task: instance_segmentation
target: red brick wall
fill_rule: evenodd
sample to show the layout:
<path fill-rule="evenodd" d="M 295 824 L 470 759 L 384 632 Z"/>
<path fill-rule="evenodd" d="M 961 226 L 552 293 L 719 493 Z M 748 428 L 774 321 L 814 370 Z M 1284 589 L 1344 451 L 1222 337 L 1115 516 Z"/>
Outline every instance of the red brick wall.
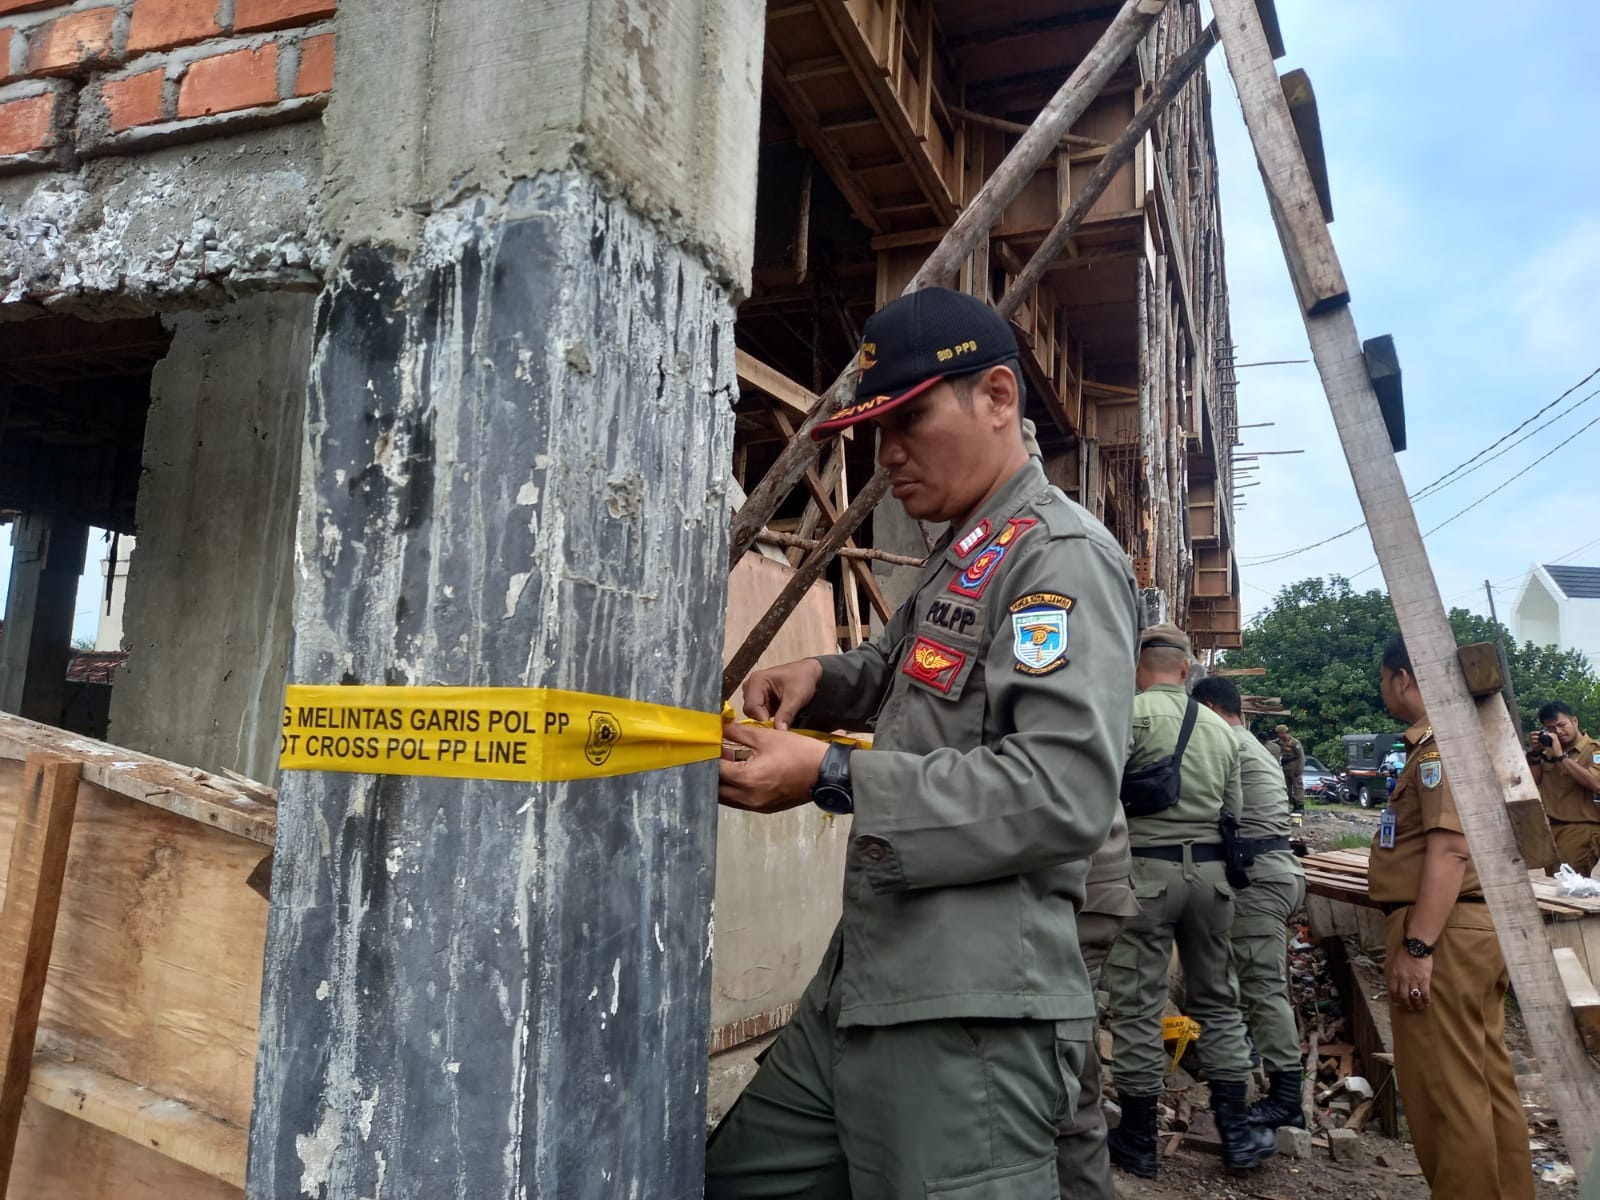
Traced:
<path fill-rule="evenodd" d="M 0 174 L 72 164 L 79 157 L 136 152 L 156 145 L 211 136 L 229 130 L 314 116 L 324 105 L 332 85 L 334 0 L 0 0 Z"/>

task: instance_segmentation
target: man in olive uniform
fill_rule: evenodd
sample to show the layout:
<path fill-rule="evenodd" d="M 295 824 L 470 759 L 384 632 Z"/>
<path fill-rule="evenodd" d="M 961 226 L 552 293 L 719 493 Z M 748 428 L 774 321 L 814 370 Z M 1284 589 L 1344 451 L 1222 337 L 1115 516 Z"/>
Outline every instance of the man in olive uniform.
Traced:
<path fill-rule="evenodd" d="M 1279 724 L 1275 730 L 1283 779 L 1291 809 L 1295 813 L 1304 813 L 1304 773 L 1306 765 L 1306 752 L 1302 743 L 1290 733 L 1287 725 Z"/>
<path fill-rule="evenodd" d="M 754 754 L 722 762 L 721 802 L 754 811 L 777 811 L 812 802 L 854 816 L 840 925 L 795 1014 L 707 1146 L 707 1200 L 770 1196 L 888 1200 L 935 1195 L 1058 1200 L 1057 1126 L 1072 1109 L 1094 1019 L 1094 1000 L 1074 929 L 1093 854 L 1105 843 L 1113 816 L 1132 696 L 1138 597 L 1126 556 L 1100 523 L 1048 483 L 1022 447 L 1018 353 L 1009 327 L 982 301 L 943 289 L 926 289 L 893 302 L 866 323 L 857 402 L 817 428 L 821 434 L 870 419 L 879 429 L 878 458 L 910 517 L 953 525 L 880 637 L 850 652 L 754 672 L 745 685 L 745 711 L 776 728 L 730 725 L 724 735 Z M 789 732 L 791 722 L 821 729 L 875 725 L 874 749 L 855 753 Z"/>
<path fill-rule="evenodd" d="M 1142 912 L 1127 923 L 1106 964 L 1114 1074 L 1122 1112 L 1121 1124 L 1107 1138 L 1112 1163 L 1148 1179 L 1158 1175 L 1156 1109 L 1165 1069 L 1160 1017 L 1168 997 L 1168 967 L 1175 941 L 1184 972 L 1187 1013 L 1201 1025 L 1198 1055 L 1209 1087 L 1226 1167 L 1251 1168 L 1277 1152 L 1274 1134 L 1247 1121 L 1245 1095 L 1251 1065 L 1231 962 L 1230 937 L 1234 916 L 1233 890 L 1228 882 L 1219 822 L 1225 809 L 1237 819 L 1242 807 L 1239 745 L 1232 730 L 1213 713 L 1191 700 L 1184 689 L 1191 661 L 1189 638 L 1173 625 L 1163 623 L 1141 634 L 1131 741 L 1121 794 L 1129 811 L 1133 887 Z M 1129 784 L 1174 754 L 1187 722 L 1192 726 L 1177 770 L 1182 784 L 1175 804 L 1138 816 L 1147 803 Z"/>
<path fill-rule="evenodd" d="M 1543 728 L 1530 734 L 1528 756 L 1561 861 L 1584 875 L 1590 875 L 1600 860 L 1600 804 L 1596 804 L 1596 793 L 1600 791 L 1600 743 L 1580 730 L 1571 707 L 1561 700 L 1544 704 L 1537 714 Z"/>
<path fill-rule="evenodd" d="M 1239 689 L 1227 678 L 1211 676 L 1198 682 L 1192 695 L 1232 728 L 1239 746 L 1243 807 L 1240 831 L 1255 859 L 1247 870 L 1251 885 L 1237 893 L 1231 935 L 1233 962 L 1246 1022 L 1270 1079 L 1269 1093 L 1249 1109 L 1250 1120 L 1258 1125 L 1305 1127 L 1301 1099 L 1302 1073 L 1298 1032 L 1287 981 L 1287 927 L 1305 899 L 1304 869 L 1289 847 L 1290 807 L 1281 782 L 1279 763 L 1245 726 Z"/>
<path fill-rule="evenodd" d="M 1406 760 L 1373 843 L 1369 867 L 1369 896 L 1386 914 L 1385 976 L 1392 1017 L 1396 1074 L 1419 1164 L 1434 1196 L 1454 1200 L 1531 1200 L 1534 1194 L 1528 1131 L 1504 1037 L 1507 972 L 1403 640 L 1396 636 L 1384 651 L 1380 671 L 1381 694 L 1389 713 L 1406 724 Z"/>

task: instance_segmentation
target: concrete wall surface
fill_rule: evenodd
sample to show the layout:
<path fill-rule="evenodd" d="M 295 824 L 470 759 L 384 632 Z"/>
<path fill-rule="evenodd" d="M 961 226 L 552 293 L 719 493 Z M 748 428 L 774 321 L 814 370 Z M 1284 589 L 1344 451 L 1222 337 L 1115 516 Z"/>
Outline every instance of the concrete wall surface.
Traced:
<path fill-rule="evenodd" d="M 155 370 L 137 509 L 139 533 L 130 568 L 123 624 L 128 661 L 117 673 L 111 710 L 109 741 L 209 771 L 227 768 L 266 782 L 274 779 L 283 682 L 288 661 L 292 623 L 294 537 L 313 298 L 302 294 L 260 294 L 208 313 L 184 313 L 171 317 L 172 347 Z"/>
<path fill-rule="evenodd" d="M 47 172 L 0 178 L 0 319 L 21 319 L 53 311 L 92 317 L 143 316 L 153 311 L 222 305 L 246 290 L 320 287 L 328 252 L 317 230 L 321 191 L 321 128 L 315 124 L 298 124 L 186 146 L 157 149 L 137 156 L 96 159 L 74 172 Z"/>

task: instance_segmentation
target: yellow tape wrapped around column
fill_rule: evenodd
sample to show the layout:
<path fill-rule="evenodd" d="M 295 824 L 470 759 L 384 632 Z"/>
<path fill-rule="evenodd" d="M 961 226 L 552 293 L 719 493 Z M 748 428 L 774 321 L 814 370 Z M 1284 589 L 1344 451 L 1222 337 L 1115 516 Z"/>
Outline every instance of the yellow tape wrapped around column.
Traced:
<path fill-rule="evenodd" d="M 557 689 L 289 685 L 285 699 L 280 767 L 286 770 L 311 770 L 531 782 L 590 779 L 653 770 L 719 757 L 723 719 L 715 713 Z"/>

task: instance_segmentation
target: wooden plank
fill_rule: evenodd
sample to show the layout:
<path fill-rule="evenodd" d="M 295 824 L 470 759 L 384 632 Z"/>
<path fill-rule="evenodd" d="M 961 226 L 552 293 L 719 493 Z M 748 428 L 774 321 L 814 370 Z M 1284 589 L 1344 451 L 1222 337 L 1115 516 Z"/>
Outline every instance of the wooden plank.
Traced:
<path fill-rule="evenodd" d="M 171 1098 L 76 1062 L 70 1063 L 48 1054 L 35 1058 L 28 1098 L 97 1128 L 152 1149 L 173 1160 L 243 1189 L 248 1151 L 248 1130 L 218 1119 Z"/>
<path fill-rule="evenodd" d="M 1314 92 L 1307 73 L 1302 69 L 1295 69 L 1283 76 L 1280 81 L 1294 128 L 1316 192 L 1323 221 L 1330 224 L 1334 219 L 1331 191 Z"/>
<path fill-rule="evenodd" d="M 26 1106 L 13 1181 L 13 1195 L 32 1200 L 245 1200 L 242 1189 L 163 1156 L 159 1149 L 137 1144 L 31 1099 Z"/>
<path fill-rule="evenodd" d="M 63 756 L 38 751 L 29 756 L 12 836 L 4 904 L 0 911 L 0 1038 L 5 1042 L 0 1067 L 0 1197 L 8 1190 L 23 1105 L 28 1089 L 39 1019 L 54 939 L 81 772 L 80 764 Z"/>
<path fill-rule="evenodd" d="M 1306 163 L 1254 0 L 1219 0 L 1213 7 L 1229 67 L 1272 204 L 1275 219 L 1304 312 L 1315 315 L 1348 303 L 1349 291 Z"/>
<path fill-rule="evenodd" d="M 1590 1054 L 1600 1054 L 1600 993 L 1575 953 L 1571 949 L 1557 948 L 1553 953 L 1567 999 L 1578 1025 L 1584 1044 Z"/>
<path fill-rule="evenodd" d="M 1573 1162 L 1589 1163 L 1600 1135 L 1600 1110 L 1592 1103 L 1597 1079 L 1570 1011 L 1506 801 L 1535 795 L 1517 733 L 1499 700 L 1474 701 L 1464 684 L 1452 632 L 1366 366 L 1339 263 L 1298 146 L 1253 0 L 1213 0 L 1224 48 L 1268 189 L 1278 206 L 1287 259 L 1296 275 L 1311 347 L 1451 786 L 1466 836 L 1551 1103 Z"/>
<path fill-rule="evenodd" d="M 270 847 L 274 843 L 276 822 L 276 790 L 239 776 L 223 777 L 0 712 L 0 758 L 21 761 L 40 750 L 64 755 L 80 762 L 83 780 L 148 805 Z"/>
<path fill-rule="evenodd" d="M 131 1080 L 238 1126 L 250 1119 L 268 906 L 247 882 L 262 856 L 262 846 L 85 783 L 80 788 L 57 930 L 57 967 L 50 972 L 44 993 L 39 1043 L 107 1074 Z M 22 779 L 22 764 L 0 761 L 0 846 L 12 837 Z"/>

